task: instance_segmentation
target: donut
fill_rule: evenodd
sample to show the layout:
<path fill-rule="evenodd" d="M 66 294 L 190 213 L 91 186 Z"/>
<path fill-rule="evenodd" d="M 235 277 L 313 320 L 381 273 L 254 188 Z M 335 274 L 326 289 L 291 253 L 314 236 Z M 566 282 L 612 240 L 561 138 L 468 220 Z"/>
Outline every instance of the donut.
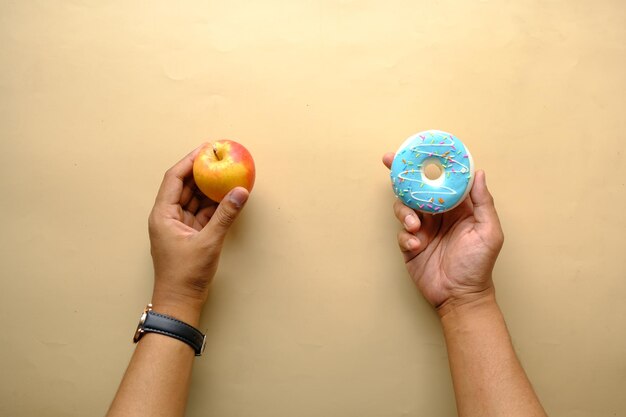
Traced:
<path fill-rule="evenodd" d="M 400 147 L 396 153 L 391 168 L 390 175 L 394 193 L 404 204 L 416 210 L 428 213 L 441 213 L 451 210 L 460 204 L 467 196 L 472 186 L 474 177 L 474 169 L 472 157 L 466 146 L 456 137 L 449 133 L 437 130 L 428 130 L 410 136 Z"/>

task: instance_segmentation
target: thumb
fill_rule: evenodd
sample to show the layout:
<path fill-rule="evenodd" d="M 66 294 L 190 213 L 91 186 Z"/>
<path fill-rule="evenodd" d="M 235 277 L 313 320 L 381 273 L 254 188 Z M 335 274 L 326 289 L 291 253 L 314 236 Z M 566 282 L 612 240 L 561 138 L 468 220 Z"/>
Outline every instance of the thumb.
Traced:
<path fill-rule="evenodd" d="M 487 225 L 494 225 L 499 224 L 498 216 L 495 207 L 493 198 L 487 188 L 485 174 L 483 170 L 478 170 L 475 175 L 474 183 L 470 192 L 470 196 L 474 209 L 474 217 L 478 223 L 483 223 Z"/>
<path fill-rule="evenodd" d="M 217 243 L 221 243 L 224 239 L 230 227 L 239 214 L 249 197 L 249 191 L 242 187 L 236 187 L 225 196 L 219 204 L 215 212 L 201 233 L 206 237 Z"/>

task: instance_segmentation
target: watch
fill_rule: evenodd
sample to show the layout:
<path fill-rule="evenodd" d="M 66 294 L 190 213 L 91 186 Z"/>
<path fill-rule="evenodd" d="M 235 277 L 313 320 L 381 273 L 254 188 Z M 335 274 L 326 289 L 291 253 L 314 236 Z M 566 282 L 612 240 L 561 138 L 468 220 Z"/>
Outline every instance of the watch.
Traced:
<path fill-rule="evenodd" d="M 175 338 L 191 346 L 194 351 L 196 356 L 201 356 L 204 351 L 206 342 L 206 335 L 202 334 L 199 330 L 188 324 L 169 316 L 152 311 L 152 304 L 148 304 L 142 314 L 133 338 L 133 342 L 136 343 L 142 338 L 145 333 L 152 332 Z"/>

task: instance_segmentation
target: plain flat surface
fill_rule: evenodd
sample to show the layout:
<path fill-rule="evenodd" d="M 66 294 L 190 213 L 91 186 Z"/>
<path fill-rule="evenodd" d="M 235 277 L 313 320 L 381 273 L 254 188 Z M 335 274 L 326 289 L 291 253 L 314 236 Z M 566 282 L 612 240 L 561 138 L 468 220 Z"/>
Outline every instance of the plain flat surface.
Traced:
<path fill-rule="evenodd" d="M 394 198 L 380 156 L 417 131 L 434 128 L 453 132 L 470 147 L 478 168 L 484 168 L 505 229 L 506 242 L 495 271 L 498 297 L 521 359 L 548 412 L 554 416 L 589 417 L 626 415 L 626 256 L 626 187 L 624 142 L 626 126 L 626 7 L 622 1 L 439 1 L 104 2 L 74 1 L 0 2 L 0 274 L 3 280 L 0 295 L 0 416 L 76 416 L 105 414 L 133 349 L 130 340 L 140 312 L 150 296 L 152 271 L 147 234 L 147 217 L 164 170 L 204 140 L 228 137 L 243 142 L 257 159 L 257 184 L 248 206 L 229 237 L 201 327 L 209 333 L 206 355 L 196 361 L 188 416 L 452 416 L 455 409 L 444 344 L 437 318 L 408 280 L 395 242 L 397 226 L 391 208 Z"/>

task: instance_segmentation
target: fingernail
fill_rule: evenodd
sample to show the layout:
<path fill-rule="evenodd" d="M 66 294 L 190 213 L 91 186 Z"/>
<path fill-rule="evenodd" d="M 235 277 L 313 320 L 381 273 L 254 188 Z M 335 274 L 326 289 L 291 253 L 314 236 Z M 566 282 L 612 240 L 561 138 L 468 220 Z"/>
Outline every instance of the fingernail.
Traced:
<path fill-rule="evenodd" d="M 249 195 L 244 189 L 240 188 L 237 188 L 230 192 L 229 198 L 230 202 L 234 204 L 237 208 L 241 208 L 246 201 Z"/>
<path fill-rule="evenodd" d="M 404 222 L 406 226 L 406 227 L 410 227 L 416 224 L 417 220 L 414 215 L 410 214 L 405 217 Z"/>
<path fill-rule="evenodd" d="M 418 244 L 416 240 L 414 239 L 409 239 L 407 242 L 407 248 L 410 250 L 414 250 L 417 248 Z"/>

